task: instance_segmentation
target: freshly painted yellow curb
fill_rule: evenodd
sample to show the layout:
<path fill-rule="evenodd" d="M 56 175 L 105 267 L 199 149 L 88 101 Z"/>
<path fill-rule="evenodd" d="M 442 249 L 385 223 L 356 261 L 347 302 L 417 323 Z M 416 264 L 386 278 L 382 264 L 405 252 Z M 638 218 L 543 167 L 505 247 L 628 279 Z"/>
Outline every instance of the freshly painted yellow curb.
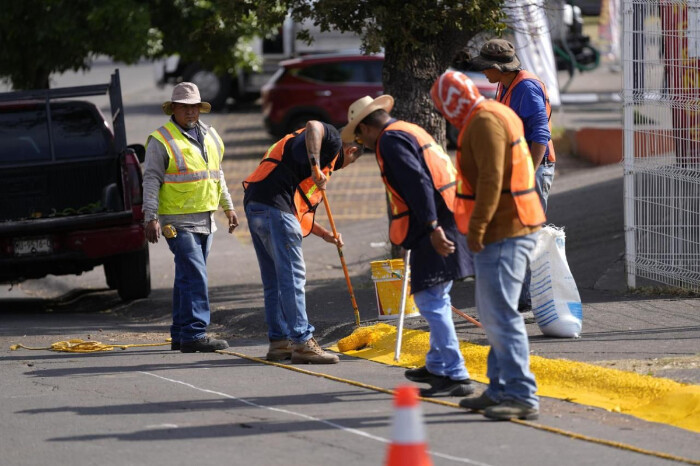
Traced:
<path fill-rule="evenodd" d="M 679 383 L 669 379 L 641 375 L 631 372 L 605 368 L 585 363 L 561 359 L 549 359 L 537 356 L 531 356 L 531 370 L 535 374 L 538 386 L 538 395 L 560 399 L 626 414 L 650 421 L 663 423 L 700 433 L 700 386 Z M 399 362 L 394 362 L 394 352 L 396 340 L 396 327 L 381 323 L 370 327 L 359 328 L 351 335 L 339 341 L 337 346 L 329 349 L 349 355 L 386 364 L 404 367 L 417 367 L 425 364 L 425 355 L 429 348 L 429 333 L 418 330 L 403 330 L 401 357 Z M 486 375 L 486 363 L 489 347 L 460 341 L 460 347 L 472 379 L 484 383 L 488 382 Z"/>

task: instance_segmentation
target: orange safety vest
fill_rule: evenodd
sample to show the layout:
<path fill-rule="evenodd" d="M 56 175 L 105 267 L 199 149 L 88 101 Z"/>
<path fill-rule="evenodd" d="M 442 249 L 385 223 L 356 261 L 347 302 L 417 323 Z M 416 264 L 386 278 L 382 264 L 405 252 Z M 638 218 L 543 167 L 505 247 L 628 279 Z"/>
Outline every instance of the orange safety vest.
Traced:
<path fill-rule="evenodd" d="M 440 145 L 422 128 L 414 124 L 403 121 L 396 121 L 385 128 L 382 132 L 396 130 L 402 131 L 411 134 L 417 141 L 422 150 L 422 154 L 428 168 L 434 187 L 442 196 L 448 208 L 452 211 L 455 200 L 457 172 L 451 160 Z M 391 211 L 390 234 L 390 241 L 397 245 L 402 244 L 408 234 L 409 226 L 409 209 L 406 203 L 389 183 L 384 171 L 384 162 L 377 143 L 376 152 L 376 157 L 387 193 Z"/>
<path fill-rule="evenodd" d="M 323 196 L 321 190 L 318 190 L 313 178 L 309 177 L 298 183 L 294 196 L 295 215 L 301 226 L 302 233 L 304 237 L 308 236 L 313 227 L 316 207 L 322 202 Z M 305 129 L 303 128 L 287 135 L 272 145 L 267 151 L 256 170 L 252 172 L 242 183 L 245 191 L 249 184 L 262 181 L 280 165 L 284 154 L 285 147 L 289 140 L 301 134 Z M 330 177 L 339 154 L 336 154 L 329 166 L 323 168 L 322 170 L 326 177 Z"/>
<path fill-rule="evenodd" d="M 545 96 L 545 104 L 548 121 L 549 130 L 551 135 L 552 128 L 551 123 L 551 106 L 547 90 L 545 85 L 537 76 L 526 70 L 520 70 L 510 85 L 505 93 L 503 93 L 503 87 L 501 83 L 498 84 L 496 95 L 497 96 L 496 100 L 510 107 L 510 103 L 513 89 L 521 82 L 525 80 L 532 80 L 539 84 Z M 547 159 L 551 162 L 555 162 L 556 158 L 551 136 L 547 144 L 548 150 Z"/>
<path fill-rule="evenodd" d="M 457 190 L 454 211 L 455 218 L 459 231 L 464 234 L 468 233 L 471 216 L 476 202 L 474 190 L 461 172 L 461 150 L 462 140 L 471 121 L 476 114 L 481 111 L 488 111 L 492 113 L 505 123 L 510 142 L 512 157 L 512 171 L 509 189 L 504 189 L 501 194 L 509 194 L 513 196 L 520 221 L 524 226 L 537 226 L 543 224 L 546 220 L 538 194 L 535 189 L 534 169 L 529 149 L 523 135 L 522 122 L 513 110 L 495 101 L 490 100 L 480 103 L 468 118 L 458 137 L 457 161 L 458 167 Z"/>

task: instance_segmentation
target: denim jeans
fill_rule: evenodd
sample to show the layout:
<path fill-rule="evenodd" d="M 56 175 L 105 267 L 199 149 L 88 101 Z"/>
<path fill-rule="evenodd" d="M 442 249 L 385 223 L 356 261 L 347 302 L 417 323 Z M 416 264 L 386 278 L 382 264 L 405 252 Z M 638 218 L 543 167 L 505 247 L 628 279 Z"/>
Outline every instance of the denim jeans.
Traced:
<path fill-rule="evenodd" d="M 422 315 L 428 323 L 430 328 L 430 348 L 426 356 L 426 367 L 428 371 L 436 375 L 447 376 L 454 380 L 461 380 L 468 379 L 469 375 L 461 352 L 452 317 L 451 301 L 449 293 L 452 286 L 452 281 L 448 281 L 423 290 L 414 294 L 414 301 Z"/>
<path fill-rule="evenodd" d="M 305 302 L 305 265 L 302 253 L 302 234 L 300 225 L 295 216 L 271 206 L 255 202 L 250 202 L 244 207 L 254 247 L 257 255 L 264 292 L 265 316 L 268 327 L 268 336 L 270 340 L 280 340 L 289 339 L 296 343 L 302 343 L 312 338 L 314 328 L 308 321 Z"/>
<path fill-rule="evenodd" d="M 172 313 L 173 321 L 170 331 L 173 342 L 188 342 L 202 338 L 206 336 L 206 329 L 210 321 L 210 313 L 206 262 L 212 244 L 212 235 L 193 233 L 179 229 L 175 238 L 166 238 L 169 248 L 174 253 L 175 272 Z"/>
<path fill-rule="evenodd" d="M 487 375 L 489 383 L 486 393 L 492 399 L 499 402 L 506 400 L 516 400 L 536 408 L 539 406 L 539 400 L 535 393 L 537 389 L 535 379 L 529 368 L 529 344 L 524 321 L 517 309 L 517 302 L 526 268 L 536 243 L 536 234 L 504 239 L 487 245 L 484 249 L 473 256 L 476 273 L 476 303 L 480 318 L 491 347 L 487 359 Z"/>
<path fill-rule="evenodd" d="M 535 176 L 536 191 L 538 192 L 543 210 L 546 214 L 547 209 L 549 193 L 553 182 L 555 167 L 554 163 L 547 162 L 540 165 L 536 171 Z M 527 270 L 519 300 L 519 308 L 531 308 L 530 284 L 531 276 L 531 272 L 529 264 Z"/>

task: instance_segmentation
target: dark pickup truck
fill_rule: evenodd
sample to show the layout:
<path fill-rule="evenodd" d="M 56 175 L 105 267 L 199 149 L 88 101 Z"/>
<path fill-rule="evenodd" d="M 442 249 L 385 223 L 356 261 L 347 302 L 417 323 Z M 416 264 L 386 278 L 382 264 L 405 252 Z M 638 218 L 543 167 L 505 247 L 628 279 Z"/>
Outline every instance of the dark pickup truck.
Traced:
<path fill-rule="evenodd" d="M 142 201 L 142 174 L 140 164 L 144 156 L 144 146 L 139 144 L 127 146 L 119 75 L 117 69 L 107 84 L 41 90 L 0 93 L 0 283 L 15 283 L 52 274 L 57 275 L 80 274 L 102 264 L 109 288 L 117 290 L 121 299 L 130 300 L 147 297 L 151 291 L 148 247 L 143 224 Z M 113 132 L 96 104 L 80 98 L 109 95 Z"/>

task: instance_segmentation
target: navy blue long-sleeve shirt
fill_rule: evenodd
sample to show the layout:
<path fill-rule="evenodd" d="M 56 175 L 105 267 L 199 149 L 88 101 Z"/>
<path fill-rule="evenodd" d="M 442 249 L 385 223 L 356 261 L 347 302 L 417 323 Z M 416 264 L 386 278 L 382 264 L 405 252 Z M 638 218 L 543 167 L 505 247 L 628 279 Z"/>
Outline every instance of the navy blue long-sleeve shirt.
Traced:
<path fill-rule="evenodd" d="M 406 203 L 409 209 L 409 230 L 406 238 L 401 246 L 411 250 L 411 289 L 414 293 L 444 282 L 465 277 L 472 274 L 471 257 L 467 247 L 465 238 L 457 229 L 452 212 L 448 208 L 440 193 L 435 189 L 423 156 L 423 151 L 415 137 L 409 133 L 397 129 L 383 132 L 377 143 L 384 165 L 384 173 L 388 182 Z M 436 219 L 448 238 L 456 244 L 456 251 L 445 259 L 437 253 L 430 242 L 430 229 L 427 224 Z M 387 126 L 397 120 L 391 119 Z"/>

